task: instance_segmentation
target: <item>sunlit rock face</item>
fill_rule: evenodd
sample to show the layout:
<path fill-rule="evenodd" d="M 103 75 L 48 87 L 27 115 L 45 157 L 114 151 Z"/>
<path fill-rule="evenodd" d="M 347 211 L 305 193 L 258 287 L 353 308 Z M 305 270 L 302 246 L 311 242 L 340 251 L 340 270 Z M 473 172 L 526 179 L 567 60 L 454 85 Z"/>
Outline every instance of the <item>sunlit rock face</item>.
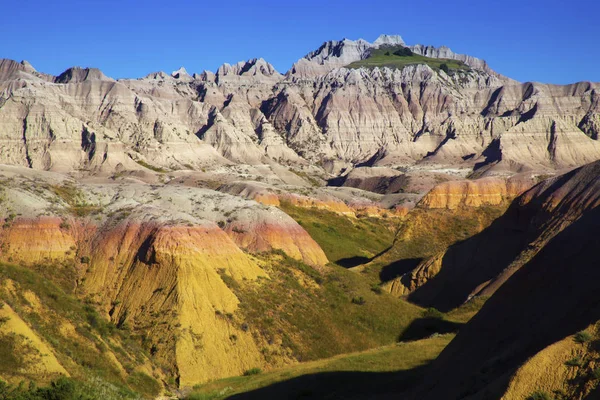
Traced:
<path fill-rule="evenodd" d="M 208 71 L 190 75 L 184 67 L 170 74 L 157 72 L 140 79 L 113 80 L 97 69 L 73 67 L 56 77 L 38 72 L 28 63 L 2 60 L 0 68 L 0 162 L 59 172 L 83 170 L 99 175 L 152 166 L 165 169 L 193 168 L 211 169 L 234 164 L 265 165 L 313 165 L 334 174 L 354 165 L 415 167 L 427 169 L 451 168 L 487 174 L 502 174 L 535 170 L 560 170 L 600 159 L 600 147 L 597 142 L 600 110 L 598 84 L 585 82 L 564 86 L 517 82 L 494 72 L 482 59 L 454 53 L 446 47 L 408 46 L 413 52 L 423 57 L 448 59 L 464 63 L 468 68 L 447 73 L 424 64 L 410 65 L 398 70 L 385 67 L 351 69 L 347 65 L 367 58 L 372 50 L 385 46 L 406 46 L 401 37 L 383 35 L 373 43 L 362 40 L 329 41 L 299 60 L 284 76 L 263 58 L 220 66 L 215 73 Z"/>

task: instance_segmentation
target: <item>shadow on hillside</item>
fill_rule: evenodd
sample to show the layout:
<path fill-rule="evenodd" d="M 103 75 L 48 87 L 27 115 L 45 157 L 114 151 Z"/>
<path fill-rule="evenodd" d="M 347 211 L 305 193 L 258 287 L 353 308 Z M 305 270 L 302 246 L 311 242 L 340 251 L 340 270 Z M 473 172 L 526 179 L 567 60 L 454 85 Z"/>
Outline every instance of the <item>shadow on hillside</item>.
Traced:
<path fill-rule="evenodd" d="M 414 320 L 401 334 L 398 339 L 398 341 L 411 341 L 423 339 L 435 334 L 457 333 L 464 324 L 445 320 L 439 318 L 427 317 Z"/>
<path fill-rule="evenodd" d="M 345 268 L 351 268 L 359 266 L 370 262 L 390 250 L 394 246 L 392 244 L 372 257 L 359 256 L 355 256 L 346 258 L 338 259 L 340 260 L 335 261 L 336 264 Z"/>
<path fill-rule="evenodd" d="M 484 284 L 489 284 L 498 288 L 509 275 L 503 273 L 523 252 L 535 250 L 529 244 L 537 239 L 544 228 L 543 223 L 551 217 L 540 206 L 538 199 L 520 207 L 518 197 L 502 216 L 493 221 L 487 228 L 465 240 L 454 244 L 447 248 L 441 260 L 441 267 L 438 274 L 407 296 L 409 301 L 423 307 L 433 307 L 441 311 L 446 312 L 462 305 L 469 296 Z M 565 178 L 561 178 L 548 189 L 549 194 L 563 182 Z"/>
<path fill-rule="evenodd" d="M 352 268 L 366 263 L 372 260 L 368 257 L 359 256 L 355 256 L 353 257 L 345 258 L 335 261 L 336 264 L 342 267 L 347 268 Z"/>
<path fill-rule="evenodd" d="M 422 259 L 418 258 L 413 258 L 411 259 L 401 259 L 383 267 L 380 272 L 380 280 L 383 282 L 387 282 L 392 280 L 406 273 L 411 271 L 418 266 Z"/>
<path fill-rule="evenodd" d="M 598 284 L 600 276 L 597 259 L 600 237 L 597 233 L 600 225 L 600 207 L 582 214 L 583 216 L 554 237 L 526 264 L 512 275 L 485 304 L 477 316 L 466 325 L 430 368 L 427 376 L 429 387 L 421 386 L 414 396 L 420 399 L 459 398 L 500 398 L 510 383 L 511 377 L 527 360 L 547 347 L 595 324 L 600 318 L 600 302 L 598 298 Z"/>
<path fill-rule="evenodd" d="M 393 372 L 329 372 L 310 374 L 301 376 L 252 391 L 232 396 L 228 399 L 244 400 L 249 399 L 352 399 L 370 399 L 405 392 L 419 383 L 423 376 L 427 366 L 409 370 Z"/>

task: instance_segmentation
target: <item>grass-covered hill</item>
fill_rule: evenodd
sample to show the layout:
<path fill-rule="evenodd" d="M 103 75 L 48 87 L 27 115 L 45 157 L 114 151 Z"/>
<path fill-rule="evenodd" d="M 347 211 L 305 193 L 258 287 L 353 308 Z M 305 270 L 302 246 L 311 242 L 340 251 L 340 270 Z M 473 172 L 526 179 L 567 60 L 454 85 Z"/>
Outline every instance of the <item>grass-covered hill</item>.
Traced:
<path fill-rule="evenodd" d="M 439 59 L 426 57 L 413 53 L 408 48 L 401 46 L 385 46 L 377 49 L 373 49 L 367 58 L 350 64 L 346 67 L 351 68 L 359 68 L 364 67 L 369 68 L 380 67 L 387 67 L 401 69 L 409 65 L 425 64 L 436 70 L 444 69 L 447 72 L 455 70 L 462 70 L 466 71 L 470 69 L 467 65 L 460 61 L 448 59 Z"/>

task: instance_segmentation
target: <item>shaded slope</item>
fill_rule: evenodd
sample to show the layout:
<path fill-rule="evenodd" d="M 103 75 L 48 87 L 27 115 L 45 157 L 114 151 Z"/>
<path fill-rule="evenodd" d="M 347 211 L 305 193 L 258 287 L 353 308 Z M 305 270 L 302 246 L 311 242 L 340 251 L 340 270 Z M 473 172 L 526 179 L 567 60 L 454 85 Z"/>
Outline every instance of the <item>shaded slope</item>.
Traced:
<path fill-rule="evenodd" d="M 533 259 L 511 277 L 495 294 L 434 363 L 434 368 L 431 372 L 429 383 L 413 394 L 412 398 L 418 399 L 499 398 L 506 388 L 510 377 L 523 362 L 549 345 L 585 328 L 600 318 L 600 300 L 597 295 L 597 283 L 600 278 L 600 271 L 595 262 L 600 239 L 595 233 L 600 222 L 600 208 L 585 212 L 583 217 L 552 239 Z"/>
<path fill-rule="evenodd" d="M 516 271 L 536 254 L 550 239 L 589 209 L 596 206 L 600 197 L 600 183 L 597 178 L 600 171 L 600 163 L 596 162 L 570 172 L 564 175 L 542 182 L 515 200 L 504 215 L 479 234 L 465 241 L 453 245 L 444 252 L 422 262 L 418 267 L 395 282 L 392 291 L 403 293 L 415 290 L 410 295 L 410 300 L 425 306 L 432 306 L 442 310 L 448 310 L 456 307 L 475 295 L 491 295 Z"/>
<path fill-rule="evenodd" d="M 420 378 L 425 370 L 424 366 L 436 357 L 453 336 L 448 334 L 433 338 L 384 347 L 359 353 L 348 354 L 314 362 L 310 362 L 291 368 L 287 368 L 256 376 L 217 381 L 200 387 L 197 392 L 206 395 L 225 392 L 227 396 L 215 396 L 216 399 L 231 396 L 236 399 L 295 398 L 369 398 L 388 390 L 390 386 L 398 389 L 410 385 Z"/>

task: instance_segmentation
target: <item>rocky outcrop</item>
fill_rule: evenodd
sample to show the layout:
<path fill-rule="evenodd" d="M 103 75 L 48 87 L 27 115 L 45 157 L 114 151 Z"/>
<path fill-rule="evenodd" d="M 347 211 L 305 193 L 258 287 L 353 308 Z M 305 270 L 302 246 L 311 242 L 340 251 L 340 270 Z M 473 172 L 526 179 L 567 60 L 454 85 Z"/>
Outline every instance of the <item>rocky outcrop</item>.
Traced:
<path fill-rule="evenodd" d="M 423 197 L 417 205 L 426 208 L 438 208 L 455 209 L 459 207 L 478 207 L 486 205 L 496 206 L 504 203 L 508 203 L 521 194 L 530 188 L 536 183 L 535 178 L 528 176 L 517 176 L 509 178 L 497 178 L 493 177 L 474 180 L 463 180 L 446 182 L 436 186 Z"/>
<path fill-rule="evenodd" d="M 436 58 L 458 60 L 475 69 L 481 70 L 505 80 L 510 81 L 510 80 L 493 71 L 488 65 L 486 61 L 469 55 L 454 53 L 449 47 L 443 46 L 437 48 L 433 46 L 426 46 L 418 44 L 409 47 L 413 53 L 430 58 Z"/>
<path fill-rule="evenodd" d="M 215 82 L 220 84 L 225 83 L 252 83 L 250 82 L 266 83 L 270 82 L 274 83 L 284 78 L 280 73 L 276 71 L 274 67 L 263 59 L 259 58 L 246 61 L 241 61 L 236 64 L 232 65 L 226 63 L 219 67 L 215 75 Z"/>
<path fill-rule="evenodd" d="M 319 76 L 325 74 L 333 69 L 345 66 L 367 57 L 369 49 L 373 47 L 370 43 L 362 39 L 355 41 L 344 39 L 340 41 L 329 41 L 324 43 L 316 50 L 311 52 L 294 64 L 288 73 L 288 77 L 296 76 L 301 77 Z"/>
<path fill-rule="evenodd" d="M 455 53 L 449 48 L 445 46 L 438 47 L 420 45 L 420 44 L 408 46 L 400 35 L 390 35 L 382 34 L 372 44 L 362 39 L 355 40 L 327 41 L 318 49 L 308 54 L 293 65 L 288 73 L 288 77 L 294 76 L 299 77 L 308 77 L 322 75 L 336 68 L 343 67 L 368 57 L 371 50 L 386 46 L 404 46 L 409 48 L 413 53 L 430 58 L 458 60 L 475 69 L 480 70 L 511 83 L 509 78 L 504 77 L 491 69 L 485 61 L 469 55 Z"/>
<path fill-rule="evenodd" d="M 236 312 L 239 301 L 222 280 L 220 273 L 226 274 L 241 283 L 244 278 L 252 280 L 265 275 L 216 225 L 206 224 L 198 226 L 170 226 L 152 222 L 130 222 L 122 223 L 96 237 L 93 243 L 94 250 L 90 259 L 91 270 L 87 275 L 82 291 L 107 305 L 113 304 L 108 313 L 114 321 L 131 324 L 135 328 L 156 339 L 151 346 L 160 360 L 178 371 L 179 385 L 188 386 L 211 379 L 239 374 L 262 363 L 259 351 L 250 335 L 218 315 Z M 237 339 L 234 343 L 229 337 L 235 333 Z M 154 328 L 145 329 L 149 325 Z"/>

